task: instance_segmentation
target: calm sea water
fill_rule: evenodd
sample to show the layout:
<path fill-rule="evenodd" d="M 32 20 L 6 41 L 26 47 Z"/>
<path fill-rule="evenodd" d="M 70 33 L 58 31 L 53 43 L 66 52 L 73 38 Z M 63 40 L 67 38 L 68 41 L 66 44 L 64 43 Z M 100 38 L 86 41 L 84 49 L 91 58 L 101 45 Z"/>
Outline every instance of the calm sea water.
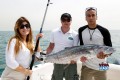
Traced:
<path fill-rule="evenodd" d="M 7 43 L 10 38 L 10 37 L 14 35 L 14 32 L 12 31 L 0 31 L 0 76 L 3 71 L 6 65 L 5 62 L 5 48 Z M 113 54 L 111 55 L 113 56 L 108 57 L 108 62 L 118 64 L 118 58 L 120 61 L 119 57 L 120 59 L 120 33 L 119 35 L 120 30 L 111 30 L 110 33 L 111 33 L 111 37 L 113 45 L 113 47 L 115 47 L 117 51 Z M 42 49 L 45 50 L 46 50 L 47 47 L 49 43 L 50 32 L 52 31 L 44 31 L 43 34 L 44 32 L 44 37 L 40 40 L 41 46 Z M 33 34 L 35 40 L 35 35 L 40 32 L 34 31 Z"/>

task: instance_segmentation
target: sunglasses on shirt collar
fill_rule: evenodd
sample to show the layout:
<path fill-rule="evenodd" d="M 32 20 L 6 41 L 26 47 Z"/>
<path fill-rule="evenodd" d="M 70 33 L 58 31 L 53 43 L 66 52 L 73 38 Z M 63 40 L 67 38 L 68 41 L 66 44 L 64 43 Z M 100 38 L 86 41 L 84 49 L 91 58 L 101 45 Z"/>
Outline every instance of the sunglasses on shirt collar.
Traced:
<path fill-rule="evenodd" d="M 29 29 L 30 27 L 30 25 L 28 24 L 22 24 L 20 27 L 20 29 L 25 29 L 23 28 Z"/>

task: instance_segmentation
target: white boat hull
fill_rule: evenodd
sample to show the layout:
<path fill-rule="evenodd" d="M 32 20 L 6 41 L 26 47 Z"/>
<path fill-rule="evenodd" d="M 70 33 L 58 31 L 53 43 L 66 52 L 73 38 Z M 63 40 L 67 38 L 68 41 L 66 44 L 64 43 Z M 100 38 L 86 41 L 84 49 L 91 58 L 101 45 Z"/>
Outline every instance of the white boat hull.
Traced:
<path fill-rule="evenodd" d="M 34 65 L 33 70 L 33 74 L 31 76 L 31 80 L 51 80 L 51 76 L 53 71 L 53 63 L 46 63 L 44 64 L 35 65 L 38 67 L 35 67 Z M 107 80 L 120 80 L 120 65 L 110 64 L 109 63 L 110 66 L 108 71 L 107 69 Z M 79 61 L 78 66 L 78 71 L 79 77 L 81 74 L 81 70 L 80 72 L 82 65 Z"/>

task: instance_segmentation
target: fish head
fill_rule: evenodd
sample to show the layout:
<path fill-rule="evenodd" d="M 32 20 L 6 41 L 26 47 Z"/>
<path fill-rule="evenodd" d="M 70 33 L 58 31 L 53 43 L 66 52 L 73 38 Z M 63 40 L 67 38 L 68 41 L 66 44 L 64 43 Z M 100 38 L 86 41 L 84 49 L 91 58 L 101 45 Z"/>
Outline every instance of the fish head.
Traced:
<path fill-rule="evenodd" d="M 106 54 L 110 54 L 115 52 L 116 51 L 115 48 L 108 46 L 102 46 L 98 47 L 97 52 L 99 52 L 97 53 L 102 52 Z"/>
<path fill-rule="evenodd" d="M 93 52 L 94 50 L 95 54 L 97 54 L 101 52 L 105 53 L 106 54 L 110 54 L 115 52 L 116 51 L 115 48 L 108 46 L 96 45 L 93 47 Z"/>

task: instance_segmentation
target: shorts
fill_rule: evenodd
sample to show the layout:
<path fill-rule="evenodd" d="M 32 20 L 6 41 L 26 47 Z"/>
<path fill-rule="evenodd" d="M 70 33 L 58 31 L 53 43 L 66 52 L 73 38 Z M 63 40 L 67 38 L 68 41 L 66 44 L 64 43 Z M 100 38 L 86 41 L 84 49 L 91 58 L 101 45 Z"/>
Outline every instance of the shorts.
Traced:
<path fill-rule="evenodd" d="M 26 78 L 26 77 L 23 73 L 16 71 L 15 70 L 8 67 L 6 67 L 1 76 L 1 80 L 25 80 Z"/>

